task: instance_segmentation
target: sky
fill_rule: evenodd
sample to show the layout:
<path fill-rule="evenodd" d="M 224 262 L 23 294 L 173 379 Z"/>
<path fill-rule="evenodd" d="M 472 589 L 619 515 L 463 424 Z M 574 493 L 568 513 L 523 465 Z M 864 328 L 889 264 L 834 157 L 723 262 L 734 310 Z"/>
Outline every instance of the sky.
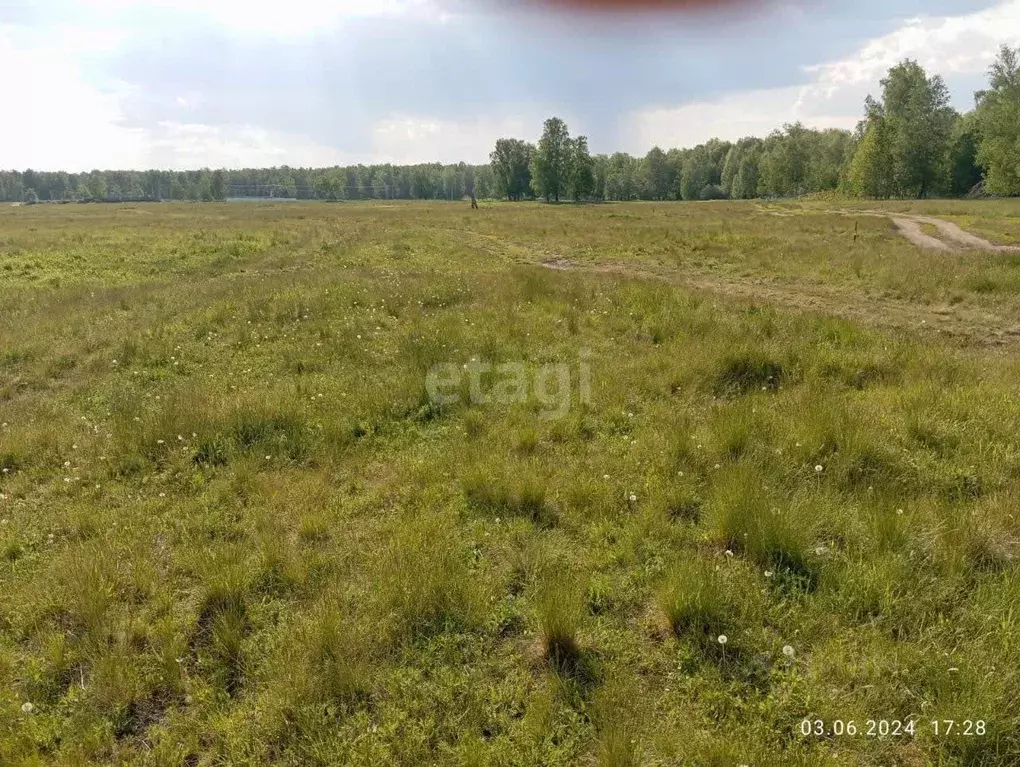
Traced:
<path fill-rule="evenodd" d="M 486 162 L 495 140 L 506 135 L 536 141 L 545 117 L 564 117 L 573 135 L 587 134 L 592 152 L 626 151 L 641 156 L 652 147 L 689 147 L 713 137 L 763 136 L 789 121 L 816 127 L 852 128 L 862 115 L 865 95 L 879 93 L 882 75 L 901 59 L 912 58 L 945 78 L 958 110 L 972 108 L 974 91 L 986 86 L 986 72 L 1000 44 L 1020 45 L 1020 0 L 755 0 L 752 5 L 731 2 L 713 13 L 672 10 L 595 16 L 537 5 L 534 0 L 19 0 L 0 0 L 0 102 L 7 106 L 0 124 L 0 168 L 55 170 L 348 165 L 357 163 Z"/>

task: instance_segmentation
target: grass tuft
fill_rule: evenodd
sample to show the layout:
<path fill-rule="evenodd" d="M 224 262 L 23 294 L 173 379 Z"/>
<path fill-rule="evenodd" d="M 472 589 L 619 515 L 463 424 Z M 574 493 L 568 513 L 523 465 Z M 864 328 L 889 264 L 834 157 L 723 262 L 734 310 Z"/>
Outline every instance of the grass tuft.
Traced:
<path fill-rule="evenodd" d="M 582 655 L 579 633 L 581 625 L 582 602 L 571 580 L 563 580 L 547 574 L 538 588 L 536 603 L 540 639 L 543 656 L 556 672 L 571 675 L 579 669 Z"/>
<path fill-rule="evenodd" d="M 718 396 L 738 396 L 761 390 L 775 390 L 784 384 L 786 373 L 783 364 L 758 349 L 744 349 L 726 354 L 718 363 L 714 372 L 712 390 Z"/>
<path fill-rule="evenodd" d="M 679 636 L 689 636 L 699 643 L 715 642 L 720 634 L 725 634 L 731 629 L 732 613 L 731 601 L 726 598 L 725 589 L 715 569 L 716 565 L 699 559 L 689 559 L 674 564 L 659 592 L 659 608 L 671 632 Z"/>

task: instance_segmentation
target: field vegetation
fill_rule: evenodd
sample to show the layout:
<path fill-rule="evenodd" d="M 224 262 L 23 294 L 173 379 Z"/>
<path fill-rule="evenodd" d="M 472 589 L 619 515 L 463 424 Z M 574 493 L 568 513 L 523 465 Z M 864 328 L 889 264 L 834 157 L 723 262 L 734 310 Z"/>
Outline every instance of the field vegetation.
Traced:
<path fill-rule="evenodd" d="M 797 202 L 622 203 L 601 205 L 349 203 L 39 206 L 0 209 L 0 763 L 175 765 L 479 764 L 496 765 L 1012 765 L 1020 763 L 1020 446 L 1019 442 L 1020 252 L 971 248 L 921 249 L 904 237 L 889 214 L 938 217 L 1000 245 L 1020 244 L 1017 200 L 842 203 L 821 199 Z M 435 365 L 480 362 L 570 366 L 569 409 L 554 419 L 534 389 L 518 402 L 436 404 L 425 383 Z M 867 720 L 917 721 L 915 735 L 868 735 Z M 580 355 L 591 370 L 590 398 L 577 394 Z M 826 722 L 824 735 L 804 735 L 804 719 Z M 856 722 L 857 734 L 832 732 L 834 721 Z M 956 732 L 935 731 L 932 720 L 957 722 Z"/>

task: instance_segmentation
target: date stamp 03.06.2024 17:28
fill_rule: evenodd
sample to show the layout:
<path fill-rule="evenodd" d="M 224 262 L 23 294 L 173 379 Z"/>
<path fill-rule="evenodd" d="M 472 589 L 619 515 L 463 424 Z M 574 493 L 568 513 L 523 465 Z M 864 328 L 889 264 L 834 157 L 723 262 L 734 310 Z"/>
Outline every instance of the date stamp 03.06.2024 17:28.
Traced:
<path fill-rule="evenodd" d="M 925 734 L 937 737 L 984 737 L 990 728 L 984 719 L 964 719 L 960 720 L 948 719 L 865 719 L 827 720 L 806 718 L 800 722 L 798 733 L 804 737 L 832 738 L 847 737 L 899 737 L 912 738 Z"/>

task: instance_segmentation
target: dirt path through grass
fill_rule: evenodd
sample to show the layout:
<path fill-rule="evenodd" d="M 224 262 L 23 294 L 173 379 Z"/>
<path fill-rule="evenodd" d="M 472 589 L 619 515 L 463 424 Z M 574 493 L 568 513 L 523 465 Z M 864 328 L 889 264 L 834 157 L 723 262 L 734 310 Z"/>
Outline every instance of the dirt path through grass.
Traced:
<path fill-rule="evenodd" d="M 856 212 L 863 215 L 887 217 L 891 219 L 901 235 L 917 246 L 928 249 L 944 251 L 957 251 L 966 249 L 981 250 L 992 252 L 1020 252 L 1020 247 L 996 244 L 964 230 L 954 223 L 934 217 L 910 214 L 901 214 L 870 210 Z M 922 224 L 934 226 L 938 233 L 938 238 L 922 231 Z M 826 212 L 847 214 L 846 210 Z"/>
<path fill-rule="evenodd" d="M 900 235 L 915 245 L 925 249 L 952 252 L 963 250 L 979 250 L 991 252 L 1020 252 L 1020 246 L 1002 245 L 994 243 L 962 229 L 954 223 L 938 218 L 923 215 L 876 210 L 827 209 L 823 210 L 781 211 L 758 208 L 769 215 L 781 217 L 791 217 L 807 213 L 822 213 L 836 215 L 870 216 L 890 219 Z M 935 228 L 938 236 L 926 233 L 921 227 L 925 224 Z"/>
<path fill-rule="evenodd" d="M 891 218 L 899 233 L 913 244 L 923 248 L 946 251 L 951 250 L 950 246 L 945 242 L 924 232 L 918 219 L 899 216 L 892 216 Z"/>
<path fill-rule="evenodd" d="M 574 263 L 560 255 L 540 260 L 539 266 L 558 271 L 577 271 L 665 281 L 679 286 L 741 300 L 759 301 L 794 310 L 832 315 L 858 322 L 865 325 L 932 333 L 970 345 L 1002 347 L 1020 344 L 1020 326 L 1008 319 L 994 313 L 974 308 L 955 306 L 930 306 L 848 292 L 817 285 L 785 285 L 761 283 L 701 274 L 682 273 L 618 263 L 588 264 Z"/>
<path fill-rule="evenodd" d="M 548 270 L 593 273 L 662 281 L 682 287 L 746 301 L 761 301 L 780 307 L 841 317 L 867 326 L 908 330 L 952 340 L 964 346 L 1020 348 L 1020 326 L 1012 319 L 987 309 L 945 303 L 929 305 L 818 284 L 762 282 L 687 269 L 671 269 L 665 266 L 608 261 L 596 263 L 582 262 L 560 254 L 538 253 L 528 246 L 504 240 L 496 236 L 473 233 L 478 243 L 488 251 L 506 256 L 519 263 L 537 265 Z M 916 229 L 917 235 L 935 241 L 948 252 L 952 248 L 922 231 L 916 217 L 910 217 L 911 230 Z"/>

